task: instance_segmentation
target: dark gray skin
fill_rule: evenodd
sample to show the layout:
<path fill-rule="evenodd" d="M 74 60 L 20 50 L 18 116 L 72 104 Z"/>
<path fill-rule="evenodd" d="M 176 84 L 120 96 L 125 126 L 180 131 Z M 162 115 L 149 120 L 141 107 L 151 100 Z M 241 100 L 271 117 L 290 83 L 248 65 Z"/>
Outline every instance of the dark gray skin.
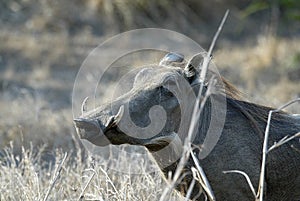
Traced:
<path fill-rule="evenodd" d="M 168 149 L 169 155 L 180 154 L 182 143 L 186 136 L 177 134 L 181 120 L 180 118 L 182 113 L 178 99 L 162 85 L 176 85 L 176 78 L 183 78 L 191 85 L 194 93 L 198 91 L 199 84 L 195 84 L 199 77 L 198 69 L 193 68 L 201 65 L 202 59 L 198 56 L 193 58 L 186 64 L 182 56 L 171 53 L 164 58 L 160 63 L 141 70 L 136 76 L 132 90 L 118 98 L 111 103 L 104 105 L 86 113 L 74 120 L 79 136 L 99 146 L 104 146 L 110 143 L 115 145 L 124 144 L 141 145 L 146 147 L 154 157 L 166 177 L 169 171 L 175 172 L 178 160 L 165 167 L 161 162 L 166 158 L 155 152 L 174 142 Z M 227 107 L 225 124 L 217 144 L 209 155 L 200 161 L 213 190 L 217 201 L 248 201 L 253 201 L 254 197 L 244 177 L 238 174 L 223 174 L 224 170 L 239 170 L 245 172 L 250 178 L 256 190 L 259 180 L 262 156 L 263 133 L 266 125 L 266 119 L 270 108 L 257 105 L 239 100 L 234 96 L 234 89 L 228 85 L 226 88 L 227 92 L 226 103 Z M 275 201 L 288 201 L 300 199 L 300 146 L 299 137 L 270 152 L 267 157 L 266 172 L 266 187 L 264 200 Z M 119 120 L 120 106 L 129 104 L 129 114 L 136 126 L 145 127 L 152 123 L 149 117 L 149 111 L 152 106 L 160 105 L 165 108 L 167 119 L 166 124 L 160 132 L 153 137 L 141 139 L 141 136 L 127 135 L 118 128 Z M 290 136 L 300 131 L 300 118 L 284 113 L 273 114 L 268 144 L 271 145 L 288 135 Z M 193 144 L 199 147 L 203 141 L 209 124 L 211 112 L 210 105 L 210 99 L 208 99 L 201 116 Z M 195 165 L 191 158 L 184 169 L 185 179 L 176 187 L 184 196 L 186 192 L 192 177 L 190 168 Z M 195 198 L 200 190 L 200 186 L 195 186 L 192 195 Z M 204 196 L 202 195 L 196 200 L 204 200 Z M 186 127 L 183 133 L 188 132 Z M 185 121 L 189 122 L 188 117 Z"/>

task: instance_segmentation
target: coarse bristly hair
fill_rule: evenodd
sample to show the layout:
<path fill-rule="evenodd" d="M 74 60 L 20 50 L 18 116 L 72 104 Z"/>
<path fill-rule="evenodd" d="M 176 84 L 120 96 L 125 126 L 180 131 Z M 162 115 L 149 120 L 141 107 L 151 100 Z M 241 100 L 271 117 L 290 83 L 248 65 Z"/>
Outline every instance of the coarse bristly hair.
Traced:
<path fill-rule="evenodd" d="M 268 119 L 268 115 L 271 110 L 274 110 L 274 108 L 266 106 L 260 105 L 246 101 L 244 98 L 244 94 L 241 92 L 232 84 L 226 79 L 222 76 L 221 79 L 223 86 L 225 90 L 225 93 L 227 104 L 235 108 L 243 114 L 250 122 L 252 126 L 259 134 L 262 139 L 263 137 L 263 131 L 261 127 L 260 126 L 259 122 L 266 124 Z M 285 121 L 284 114 L 287 115 L 284 111 L 280 111 L 280 112 L 273 114 L 272 119 L 281 121 Z M 270 126 L 274 126 L 277 124 L 273 124 Z"/>

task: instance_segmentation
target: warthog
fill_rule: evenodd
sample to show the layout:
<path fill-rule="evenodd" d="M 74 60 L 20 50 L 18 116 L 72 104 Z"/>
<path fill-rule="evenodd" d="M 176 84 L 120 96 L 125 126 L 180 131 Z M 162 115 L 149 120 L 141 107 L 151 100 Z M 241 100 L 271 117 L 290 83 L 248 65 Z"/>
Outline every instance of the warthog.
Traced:
<path fill-rule="evenodd" d="M 77 131 L 81 138 L 86 139 L 98 146 L 104 146 L 110 143 L 115 145 L 124 144 L 140 145 L 145 146 L 154 157 L 166 177 L 175 171 L 179 161 L 177 157 L 181 152 L 184 140 L 188 132 L 188 126 L 181 126 L 182 122 L 190 123 L 192 111 L 186 112 L 182 111 L 181 104 L 193 105 L 195 101 L 185 102 L 190 100 L 183 97 L 196 97 L 199 87 L 199 73 L 204 57 L 200 54 L 195 56 L 187 62 L 181 54 L 169 53 L 157 64 L 148 66 L 139 71 L 136 76 L 131 90 L 108 104 L 103 105 L 91 111 L 86 112 L 81 117 L 74 119 Z M 268 114 L 270 108 L 243 101 L 234 88 L 224 79 L 225 93 L 219 92 L 211 95 L 217 101 L 225 100 L 224 124 L 216 144 L 210 153 L 204 158 L 199 157 L 200 164 L 204 170 L 214 192 L 217 200 L 222 201 L 227 200 L 231 201 L 236 200 L 243 201 L 255 199 L 244 177 L 239 174 L 224 174 L 223 171 L 230 170 L 239 170 L 245 172 L 250 178 L 256 190 L 259 179 L 262 156 L 263 135 Z M 266 179 L 265 200 L 278 201 L 300 200 L 300 142 L 297 138 L 269 152 L 267 156 L 266 171 Z M 286 136 L 290 136 L 300 131 L 300 118 L 282 112 L 274 114 L 271 123 L 269 140 L 268 144 L 272 145 Z M 223 115 L 212 117 L 212 100 L 210 96 L 204 105 L 192 143 L 196 147 L 195 152 L 199 154 L 211 121 L 219 122 Z M 183 171 L 184 178 L 176 188 L 185 195 L 193 177 L 191 169 L 194 165 L 193 159 L 189 159 Z M 180 99 L 176 91 L 172 90 L 173 85 L 178 90 L 185 81 L 192 90 L 181 88 L 185 93 Z M 199 198 L 200 187 L 195 185 L 191 196 L 199 200 L 205 200 L 202 194 Z M 154 114 L 156 105 L 163 107 L 165 112 Z M 133 120 L 121 128 L 122 121 L 128 121 L 127 117 Z M 205 85 L 203 94 L 209 86 Z M 153 132 L 149 136 L 145 131 Z M 168 151 L 163 152 L 164 148 Z"/>

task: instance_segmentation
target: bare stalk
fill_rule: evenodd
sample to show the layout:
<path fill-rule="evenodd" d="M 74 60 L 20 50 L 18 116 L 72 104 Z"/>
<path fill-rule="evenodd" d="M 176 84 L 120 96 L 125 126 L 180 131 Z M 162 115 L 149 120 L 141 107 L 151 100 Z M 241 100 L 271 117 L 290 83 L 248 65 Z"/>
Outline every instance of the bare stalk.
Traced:
<path fill-rule="evenodd" d="M 93 172 L 88 181 L 84 187 L 81 193 L 80 194 L 80 195 L 77 200 L 79 201 L 83 199 L 84 197 L 84 193 L 88 186 L 92 180 L 94 176 L 96 173 L 96 171 L 94 169 L 90 169 L 88 170 Z"/>
<path fill-rule="evenodd" d="M 117 190 L 117 189 L 107 173 L 100 165 L 99 168 L 101 171 L 106 177 L 106 183 L 109 183 L 112 187 L 115 193 L 118 197 L 118 199 L 120 199 L 119 194 Z"/>
<path fill-rule="evenodd" d="M 193 190 L 193 188 L 195 184 L 195 179 L 193 178 L 187 192 L 186 196 L 185 201 L 189 201 L 189 199 L 191 196 L 191 194 Z"/>
<path fill-rule="evenodd" d="M 290 137 L 286 136 L 278 142 L 276 143 L 268 149 L 268 153 L 272 150 L 279 147 L 284 144 L 295 138 L 300 137 L 300 132 L 297 133 Z"/>
<path fill-rule="evenodd" d="M 256 195 L 255 190 L 251 181 L 249 177 L 245 172 L 238 170 L 229 170 L 227 171 L 223 171 L 224 174 L 233 173 L 235 173 L 240 174 L 244 176 L 252 192 L 252 193 L 256 199 Z"/>
<path fill-rule="evenodd" d="M 291 147 L 292 149 L 300 154 L 300 149 L 298 149 L 293 145 L 291 145 Z"/>
<path fill-rule="evenodd" d="M 180 177 L 182 171 L 189 157 L 189 153 L 187 152 L 186 143 L 185 143 L 183 148 L 183 152 L 179 162 L 177 166 L 176 170 L 170 184 L 165 188 L 160 198 L 160 201 L 162 201 L 166 200 L 166 197 L 172 189 L 174 189 Z"/>
<path fill-rule="evenodd" d="M 204 85 L 207 72 L 208 67 L 210 62 L 213 49 L 220 33 L 227 18 L 229 13 L 229 10 L 226 10 L 226 11 L 216 33 L 215 34 L 211 44 L 209 50 L 207 54 L 204 58 L 203 64 L 203 68 L 201 70 L 200 77 L 201 85 L 199 91 L 201 95 Z"/>
<path fill-rule="evenodd" d="M 210 46 L 208 53 L 204 58 L 203 65 L 201 69 L 200 78 L 200 82 L 201 82 L 198 95 L 196 101 L 194 105 L 193 112 L 190 125 L 189 128 L 187 138 L 186 138 L 184 143 L 182 156 L 178 164 L 172 180 L 170 184 L 168 186 L 163 192 L 160 198 L 160 201 L 164 201 L 167 195 L 169 194 L 170 190 L 174 188 L 186 163 L 186 162 L 189 158 L 191 148 L 191 144 L 192 136 L 196 127 L 198 121 L 200 117 L 202 107 L 201 106 L 199 110 L 199 105 L 201 100 L 201 96 L 204 86 L 206 76 L 209 64 L 211 59 L 211 55 L 217 39 L 220 33 L 227 18 L 229 11 L 230 10 L 227 10 L 221 22 Z M 203 105 L 203 101 L 202 99 L 202 103 Z"/>
<path fill-rule="evenodd" d="M 274 113 L 278 112 L 296 102 L 300 102 L 300 98 L 298 98 L 296 99 L 291 101 L 283 105 L 277 109 L 276 110 L 272 110 L 269 112 L 267 124 L 265 131 L 265 134 L 263 146 L 263 153 L 262 158 L 261 171 L 259 183 L 258 190 L 256 197 L 256 201 L 263 201 L 263 193 L 264 189 L 265 175 L 266 159 L 268 151 L 268 140 L 270 127 L 271 123 L 272 113 Z"/>
<path fill-rule="evenodd" d="M 42 200 L 46 201 L 47 200 L 49 195 L 57 181 L 61 173 L 62 168 L 65 161 L 67 157 L 67 151 L 64 155 L 64 156 L 59 165 L 56 169 L 53 176 L 46 194 L 45 195 L 44 199 Z"/>
<path fill-rule="evenodd" d="M 213 191 L 207 178 L 203 169 L 199 163 L 199 161 L 196 157 L 192 150 L 190 152 L 197 169 L 198 175 L 199 173 L 199 178 L 201 182 L 200 183 L 203 189 L 206 193 L 209 199 L 209 200 L 214 201 L 217 199 L 215 197 Z"/>

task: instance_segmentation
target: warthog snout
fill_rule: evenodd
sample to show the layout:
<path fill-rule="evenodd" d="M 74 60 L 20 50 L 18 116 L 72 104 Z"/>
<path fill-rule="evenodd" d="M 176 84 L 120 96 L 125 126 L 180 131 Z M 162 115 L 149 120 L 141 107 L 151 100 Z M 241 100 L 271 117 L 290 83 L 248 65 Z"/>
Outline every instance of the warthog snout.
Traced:
<path fill-rule="evenodd" d="M 77 133 L 81 139 L 85 139 L 93 143 L 98 146 L 105 146 L 109 144 L 110 142 L 104 137 L 105 127 L 101 127 L 100 122 L 96 120 L 92 120 L 85 118 L 75 118 L 74 121 Z"/>
<path fill-rule="evenodd" d="M 100 135 L 104 133 L 109 129 L 117 127 L 117 125 L 120 121 L 123 115 L 124 111 L 124 106 L 120 106 L 119 110 L 116 115 L 113 115 L 108 118 L 107 122 L 102 125 L 100 121 L 96 119 L 91 119 L 83 117 L 78 118 L 74 119 L 74 122 L 77 129 L 77 131 L 80 136 L 80 137 L 85 139 L 96 135 Z"/>
<path fill-rule="evenodd" d="M 95 120 L 91 120 L 83 118 L 76 118 L 75 120 L 74 118 L 75 125 L 78 133 L 82 139 L 86 139 L 90 138 L 94 136 L 101 135 L 101 131 L 100 127 L 99 122 Z"/>
<path fill-rule="evenodd" d="M 110 133 L 114 133 L 117 129 L 119 133 L 118 126 L 118 124 L 120 121 L 123 115 L 124 111 L 124 106 L 120 106 L 119 110 L 118 111 L 115 115 L 103 114 L 99 116 L 103 118 L 96 117 L 98 118 L 91 118 L 88 116 L 84 116 L 77 118 L 74 119 L 76 130 L 78 134 L 81 139 L 85 139 L 90 141 L 97 145 L 104 146 L 110 143 L 105 136 L 106 134 Z"/>
<path fill-rule="evenodd" d="M 75 119 L 74 120 L 75 125 L 77 133 L 81 139 L 84 139 L 89 141 L 98 146 L 105 146 L 111 143 L 105 135 L 111 132 L 115 133 L 116 125 L 115 126 L 105 127 L 99 120 L 95 119 L 89 119 L 80 117 Z"/>

